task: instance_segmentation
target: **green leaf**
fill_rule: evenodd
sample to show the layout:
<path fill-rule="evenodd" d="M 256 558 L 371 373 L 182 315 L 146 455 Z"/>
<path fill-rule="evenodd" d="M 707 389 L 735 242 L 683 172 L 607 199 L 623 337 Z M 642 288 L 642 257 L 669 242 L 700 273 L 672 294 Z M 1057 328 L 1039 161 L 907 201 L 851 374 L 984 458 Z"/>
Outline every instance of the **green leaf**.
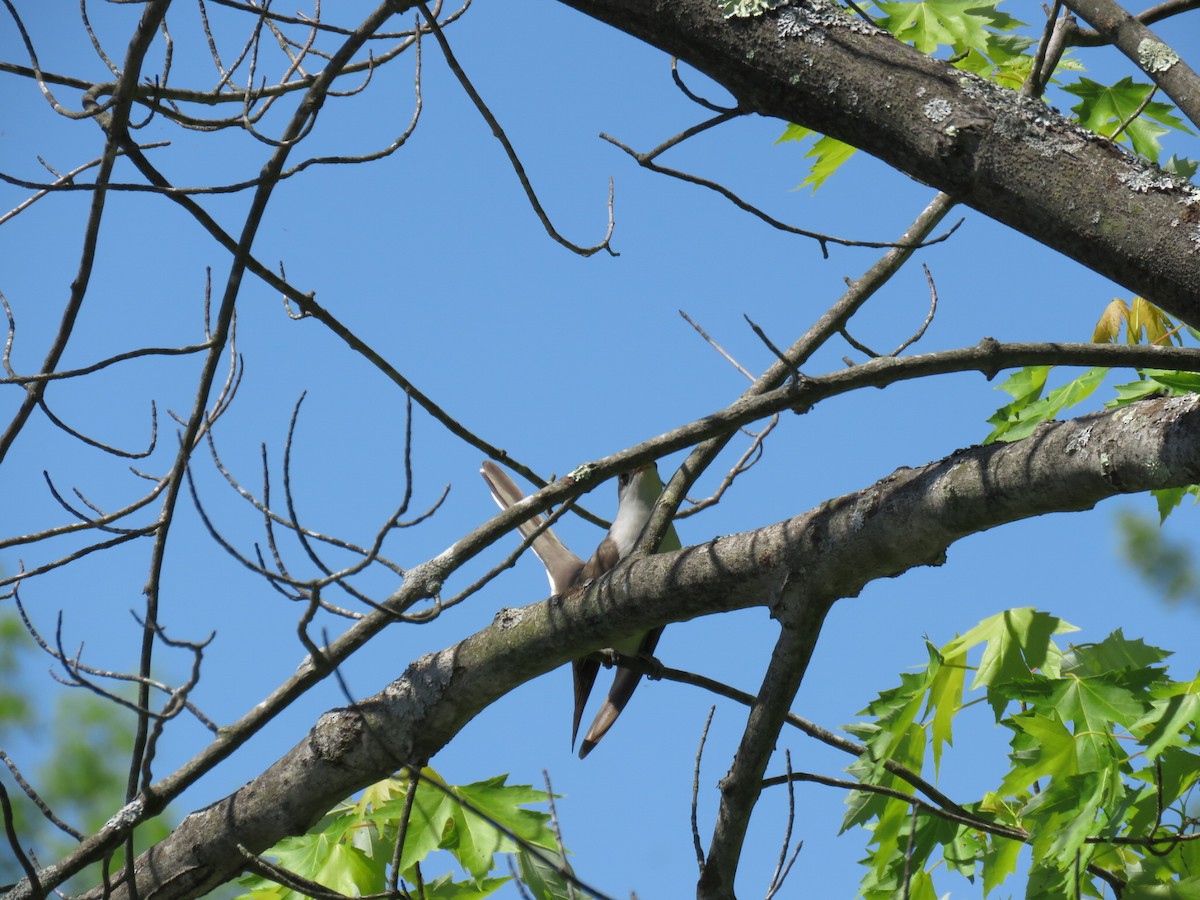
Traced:
<path fill-rule="evenodd" d="M 1027 675 L 1031 670 L 1042 669 L 1052 674 L 1057 674 L 1061 659 L 1061 653 L 1051 639 L 1052 635 L 1077 631 L 1076 627 L 1057 617 L 1027 607 L 1008 610 L 984 620 L 965 634 L 951 641 L 942 651 L 948 657 L 963 652 L 980 643 L 986 643 L 985 651 L 971 688 L 985 687 L 1003 681 Z"/>
<path fill-rule="evenodd" d="M 1155 710 L 1141 725 L 1153 724 L 1141 741 L 1145 746 L 1146 759 L 1152 760 L 1170 744 L 1178 740 L 1185 730 L 1194 729 L 1200 718 L 1200 674 L 1196 679 L 1185 683 L 1177 683 L 1158 691 L 1161 701 L 1155 704 Z"/>
<path fill-rule="evenodd" d="M 1162 148 L 1158 138 L 1172 128 L 1191 134 L 1169 103 L 1151 102 L 1138 112 L 1154 87 L 1150 84 L 1136 83 L 1128 76 L 1110 87 L 1083 77 L 1077 83 L 1065 86 L 1064 90 L 1080 98 L 1080 103 L 1071 108 L 1083 126 L 1105 136 L 1112 136 L 1119 127 L 1126 126 L 1119 139 L 1127 139 L 1135 151 L 1149 159 L 1156 161 Z M 1136 113 L 1138 118 L 1130 120 Z"/>
<path fill-rule="evenodd" d="M 1055 697 L 1060 715 L 1074 723 L 1078 729 L 1085 729 L 1098 732 L 1108 731 L 1111 724 L 1128 725 L 1136 721 L 1144 712 L 1143 706 L 1127 688 L 1109 683 L 1108 677 L 1102 676 L 1083 678 L 1065 676 L 1062 680 L 1063 688 Z"/>
<path fill-rule="evenodd" d="M 943 858 L 948 868 L 973 882 L 974 878 L 987 846 L 981 833 L 965 826 L 959 826 L 952 840 L 943 843 Z"/>
<path fill-rule="evenodd" d="M 863 782 L 891 788 L 909 794 L 913 793 L 913 788 L 883 768 L 884 759 L 890 759 L 916 772 L 921 771 L 926 743 L 923 730 L 918 726 L 912 725 L 899 733 L 898 739 L 887 743 L 893 748 L 893 756 L 870 760 L 871 753 L 865 754 L 849 766 L 846 771 Z M 846 797 L 847 810 L 839 833 L 843 833 L 854 825 L 864 825 L 874 818 L 878 819 L 874 833 L 877 839 L 882 840 L 902 827 L 910 810 L 908 803 L 876 792 L 852 791 Z M 872 753 L 877 752 L 883 741 L 877 741 Z"/>
<path fill-rule="evenodd" d="M 776 139 L 775 143 L 795 142 L 802 141 L 808 137 L 817 133 L 806 127 L 792 123 L 787 124 L 783 133 Z"/>
<path fill-rule="evenodd" d="M 383 886 L 383 870 L 381 865 L 372 862 L 359 850 L 339 840 L 331 840 L 324 832 L 286 838 L 274 846 L 268 854 L 276 859 L 280 866 L 303 877 L 345 894 L 355 895 L 375 892 Z M 302 900 L 303 895 L 293 891 L 280 889 L 276 886 L 275 896 L 283 900 Z M 261 887 L 250 885 L 255 895 L 262 896 Z"/>
<path fill-rule="evenodd" d="M 1129 639 L 1124 636 L 1123 629 L 1117 629 L 1099 643 L 1073 646 L 1066 656 L 1070 657 L 1069 671 L 1073 675 L 1083 677 L 1103 675 L 1111 673 L 1132 673 L 1135 677 L 1128 683 L 1143 686 L 1164 677 L 1165 670 L 1152 667 L 1170 656 L 1171 652 L 1147 644 L 1141 639 Z"/>
<path fill-rule="evenodd" d="M 1023 842 L 1000 837 L 992 837 L 989 847 L 983 858 L 983 888 L 985 897 L 1016 870 L 1020 853 L 1025 846 Z"/>
<path fill-rule="evenodd" d="M 1026 884 L 1025 900 L 1062 900 L 1075 894 L 1074 886 L 1075 880 L 1071 874 L 1054 865 L 1036 860 L 1030 869 Z"/>
<path fill-rule="evenodd" d="M 1163 533 L 1160 526 L 1162 517 L 1170 512 L 1183 494 L 1195 492 L 1195 487 L 1183 489 L 1177 498 L 1172 494 L 1165 493 L 1159 499 L 1160 524 L 1152 519 L 1128 510 L 1118 511 L 1117 522 L 1120 538 L 1120 554 L 1136 573 L 1168 601 L 1175 601 L 1195 596 L 1200 586 L 1200 575 L 1196 571 L 1193 548 L 1190 543 L 1173 540 Z"/>
<path fill-rule="evenodd" d="M 908 738 L 924 701 L 925 691 L 929 683 L 929 674 L 928 670 L 918 673 L 902 673 L 900 686 L 880 693 L 875 701 L 859 713 L 875 716 L 874 731 L 865 741 L 870 759 L 879 762 L 896 759 L 902 745 Z"/>
<path fill-rule="evenodd" d="M 1147 879 L 1139 879 L 1131 880 L 1122 891 L 1122 900 L 1200 900 L 1200 875 L 1181 879 L 1177 881 L 1157 882 Z"/>
<path fill-rule="evenodd" d="M 1135 772 L 1132 777 L 1145 783 L 1149 788 L 1142 811 L 1145 815 L 1139 820 L 1136 815 L 1130 819 L 1129 828 L 1132 833 L 1143 833 L 1152 827 L 1164 808 L 1169 808 L 1197 783 L 1200 778 L 1200 756 L 1178 747 L 1166 747 L 1152 765 Z"/>
<path fill-rule="evenodd" d="M 930 644 L 932 677 L 929 684 L 927 710 L 933 712 L 930 734 L 930 738 L 936 774 L 939 770 L 943 745 L 952 745 L 952 720 L 961 705 L 967 665 L 965 649 L 950 656 L 939 655 Z M 935 669 L 932 663 L 933 659 L 938 661 Z"/>
<path fill-rule="evenodd" d="M 1030 435 L 1042 421 L 1053 419 L 1062 408 L 1077 404 L 1088 397 L 1102 381 L 1108 372 L 1108 368 L 1096 367 L 1064 385 L 1052 391 L 1043 400 L 1019 398 L 1024 401 L 1014 409 L 1016 403 L 1003 407 L 987 421 L 996 426 L 984 441 L 985 444 L 1001 440 L 1006 442 L 1018 440 Z"/>
<path fill-rule="evenodd" d="M 1163 385 L 1149 378 L 1143 378 L 1136 381 L 1115 386 L 1116 397 L 1106 402 L 1105 407 L 1110 408 L 1116 408 L 1154 396 L 1165 393 Z"/>
<path fill-rule="evenodd" d="M 1027 713 L 1012 718 L 1006 722 L 1017 731 L 1013 739 L 1014 753 L 1009 755 L 1014 765 L 1003 780 L 997 792 L 1004 796 L 1011 796 L 1024 791 L 1038 779 L 1049 776 L 1058 777 L 1077 773 L 1074 737 L 1060 720 L 1039 714 Z"/>
<path fill-rule="evenodd" d="M 1182 158 L 1173 154 L 1167 161 L 1161 164 L 1164 171 L 1177 175 L 1182 178 L 1190 180 L 1196 175 L 1198 169 L 1200 169 L 1200 162 L 1186 158 Z"/>
<path fill-rule="evenodd" d="M 446 823 L 453 814 L 453 800 L 430 782 L 435 780 L 441 783 L 441 777 L 433 770 L 427 767 L 421 770 L 421 775 L 410 814 L 399 869 L 405 872 L 440 847 Z M 375 809 L 376 818 L 395 824 L 400 822 L 406 803 L 403 795 L 384 803 Z"/>
<path fill-rule="evenodd" d="M 1011 52 L 1011 44 L 1001 50 L 993 51 L 994 32 L 1011 30 L 1022 24 L 1008 15 L 996 11 L 995 6 L 979 0 L 924 0 L 920 2 L 889 2 L 883 1 L 876 4 L 886 15 L 875 22 L 899 39 L 912 43 L 915 48 L 926 54 L 933 54 L 940 47 L 950 47 L 957 55 L 973 49 L 985 54 Z"/>
<path fill-rule="evenodd" d="M 383 892 L 397 834 L 407 810 L 404 845 L 399 867 L 402 877 L 411 883 L 417 879 L 416 865 L 438 848 L 449 851 L 471 877 L 470 883 L 455 882 L 449 874 L 424 884 L 428 900 L 463 900 L 486 897 L 511 879 L 491 877 L 496 867 L 495 854 L 501 852 L 525 853 L 501 828 L 531 844 L 547 848 L 550 855 L 557 855 L 557 842 L 545 813 L 523 808 L 525 804 L 547 802 L 548 794 L 528 786 L 505 784 L 506 775 L 463 786 L 448 785 L 434 769 L 422 768 L 410 809 L 406 797 L 413 788 L 406 775 L 393 777 L 366 788 L 358 801 L 345 803 L 324 817 L 309 835 L 285 840 L 270 851 L 284 867 L 349 895 Z M 262 900 L 300 900 L 288 891 L 276 888 L 259 877 L 241 879 L 250 896 Z M 564 879 L 549 868 L 529 887 L 537 896 L 556 900 Z M 536 866 L 524 865 L 532 873 L 538 873 Z"/>
<path fill-rule="evenodd" d="M 1035 860 L 1046 861 L 1059 868 L 1067 868 L 1075 864 L 1076 853 L 1084 848 L 1084 841 L 1098 830 L 1098 813 L 1110 784 L 1108 772 L 1090 772 L 1082 774 L 1057 775 L 1051 779 L 1049 786 L 1033 797 L 1023 811 L 1027 824 L 1032 824 L 1032 846 Z M 1080 863 L 1086 863 L 1086 856 Z"/>
<path fill-rule="evenodd" d="M 805 154 L 806 159 L 810 158 L 814 160 L 809 169 L 809 173 L 796 189 L 811 184 L 813 193 L 847 160 L 857 151 L 854 147 L 827 136 L 823 136 L 803 126 L 789 124 L 775 143 L 802 141 L 810 137 L 816 137 L 814 144 Z"/>
<path fill-rule="evenodd" d="M 972 48 L 964 55 L 957 55 L 954 62 L 956 68 L 973 73 L 1013 90 L 1018 90 L 1028 77 L 1033 65 L 1033 56 L 1028 52 L 1033 43 L 1032 39 L 1017 34 L 1000 34 L 989 32 L 989 40 L 985 50 Z M 1068 60 L 1066 67 L 1072 67 Z M 1065 67 L 1060 61 L 1060 69 Z"/>
<path fill-rule="evenodd" d="M 809 173 L 801 183 L 800 187 L 811 185 L 813 193 L 839 168 L 857 151 L 855 147 L 828 136 L 821 136 L 804 156 L 814 159 Z"/>
<path fill-rule="evenodd" d="M 1150 493 L 1155 499 L 1158 512 L 1160 526 L 1166 519 L 1181 503 L 1186 494 L 1196 492 L 1196 485 L 1191 487 L 1169 488 L 1155 490 Z"/>
<path fill-rule="evenodd" d="M 452 795 L 483 815 L 477 814 L 458 802 L 453 805 L 440 848 L 452 851 L 466 871 L 480 879 L 494 868 L 494 853 L 515 851 L 516 845 L 491 823 L 497 823 L 523 840 L 545 848 L 555 849 L 557 845 L 547 814 L 521 808 L 522 804 L 545 802 L 548 795 L 529 786 L 505 785 L 506 774 L 488 780 L 464 786 L 450 788 Z"/>
<path fill-rule="evenodd" d="M 1142 371 L 1145 375 L 1156 383 L 1170 390 L 1173 394 L 1178 395 L 1200 392 L 1200 373 L 1164 370 L 1148 369 Z"/>
<path fill-rule="evenodd" d="M 1019 413 L 1040 397 L 1050 370 L 1051 366 L 1034 366 L 1019 369 L 998 385 L 997 389 L 1006 391 L 1014 398 L 1012 402 L 1001 408 L 986 421 L 997 427 L 984 443 L 990 443 L 999 438 L 1016 419 Z"/>
<path fill-rule="evenodd" d="M 570 873 L 571 868 L 564 858 L 558 852 L 549 852 L 545 854 L 556 865 L 552 865 L 523 849 L 517 855 L 517 861 L 521 882 L 535 900 L 579 900 L 580 892 L 572 887 L 559 869 L 563 867 Z"/>
<path fill-rule="evenodd" d="M 489 878 L 473 883 L 456 882 L 447 874 L 423 883 L 424 900 L 484 900 L 512 879 L 508 877 Z"/>

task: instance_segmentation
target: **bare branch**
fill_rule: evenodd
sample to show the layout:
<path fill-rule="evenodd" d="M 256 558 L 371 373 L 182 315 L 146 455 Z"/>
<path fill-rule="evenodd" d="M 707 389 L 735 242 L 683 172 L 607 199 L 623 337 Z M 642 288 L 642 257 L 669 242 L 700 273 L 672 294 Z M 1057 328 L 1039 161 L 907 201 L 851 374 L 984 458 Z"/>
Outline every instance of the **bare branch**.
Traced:
<path fill-rule="evenodd" d="M 712 705 L 710 709 L 701 734 L 694 763 L 691 801 L 690 806 L 690 825 L 697 862 L 699 872 L 702 874 L 705 866 L 705 856 L 700 836 L 698 822 L 698 801 L 700 774 L 700 768 L 703 752 L 716 707 Z"/>
<path fill-rule="evenodd" d="M 5 832 L 10 848 L 25 874 L 35 897 L 43 897 L 42 885 L 36 869 L 25 853 L 15 829 L 15 815 L 9 799 L 7 791 L 0 782 L 0 814 L 2 814 Z"/>
<path fill-rule="evenodd" d="M 84 839 L 83 833 L 64 822 L 55 815 L 49 806 L 26 780 L 15 763 L 4 750 L 0 748 L 0 761 L 4 762 L 14 780 L 30 800 L 38 809 L 44 818 L 60 830 L 79 842 Z"/>
<path fill-rule="evenodd" d="M 680 309 L 679 314 L 683 318 L 700 334 L 702 338 L 742 374 L 753 383 L 755 377 L 739 363 L 726 351 L 710 337 L 710 335 L 689 316 L 684 310 Z"/>
<path fill-rule="evenodd" d="M 88 115 L 97 115 L 106 128 L 106 141 L 96 179 L 98 185 L 104 185 L 109 181 L 122 141 L 126 139 L 132 98 L 140 73 L 140 67 L 158 24 L 166 13 L 167 0 L 151 0 L 146 5 L 143 17 L 129 45 L 124 73 L 117 83 L 108 105 L 100 106 L 91 101 L 88 105 Z M 46 355 L 40 373 L 45 374 L 55 371 L 71 335 L 90 281 L 106 193 L 102 188 L 94 194 L 86 225 L 80 261 L 57 333 Z M 42 397 L 46 385 L 42 381 L 31 386 L 8 427 L 0 436 L 0 463 L 6 456 L 8 451 Z M 36 71 L 36 56 L 10 0 L 3 0 L 19 27 Z M 53 101 L 39 74 L 39 85 L 48 98 Z"/>
<path fill-rule="evenodd" d="M 789 348 L 787 354 L 788 366 L 780 362 L 771 366 L 742 396 L 742 402 L 774 390 L 794 371 L 798 371 L 817 349 L 842 327 L 880 287 L 888 281 L 911 256 L 915 249 L 933 230 L 954 204 L 948 195 L 939 194 L 913 222 L 897 242 L 857 281 L 849 284 L 847 292 L 829 309 Z M 667 485 L 651 519 L 639 540 L 639 551 L 656 546 L 690 488 L 723 449 L 732 431 L 705 436 L 702 443 L 687 444 L 693 449 Z"/>
<path fill-rule="evenodd" d="M 615 223 L 613 216 L 613 184 L 610 178 L 608 210 L 609 214 L 607 231 L 603 240 L 595 246 L 587 247 L 575 244 L 564 237 L 556 230 L 537 197 L 521 162 L 502 127 L 474 87 L 455 57 L 439 25 L 424 3 L 419 0 L 415 5 L 420 9 L 444 56 L 448 65 L 504 149 L 533 209 L 550 237 L 558 243 L 581 256 L 590 256 L 602 250 L 616 256 L 610 245 Z"/>
<path fill-rule="evenodd" d="M 790 751 L 785 751 L 786 771 L 788 778 L 788 812 L 784 837 L 781 846 L 779 859 L 771 879 L 765 900 L 771 900 L 781 889 L 803 845 L 803 840 L 798 841 L 792 855 L 788 858 L 788 851 L 791 845 L 791 838 L 795 815 L 795 802 L 794 789 L 791 781 L 792 767 Z"/>
<path fill-rule="evenodd" d="M 926 318 L 916 332 L 897 347 L 888 355 L 894 357 L 898 356 L 906 349 L 916 343 L 923 337 L 933 320 L 937 310 L 938 297 L 935 283 L 927 265 L 922 264 L 930 292 L 930 306 Z"/>
<path fill-rule="evenodd" d="M 741 113 L 735 107 L 723 107 L 701 97 L 690 90 L 684 82 L 678 71 L 678 59 L 672 56 L 671 63 L 671 72 L 673 81 L 682 93 L 693 102 L 715 113 L 737 115 Z"/>
<path fill-rule="evenodd" d="M 1022 95 L 1032 97 L 1041 97 L 1066 48 L 1069 37 L 1075 27 L 1074 17 L 1069 11 L 1063 12 L 1061 0 L 1056 0 L 1047 15 L 1046 21 L 1029 74 L 1021 88 Z"/>
<path fill-rule="evenodd" d="M 622 150 L 635 159 L 639 165 L 652 171 L 712 190 L 723 196 L 739 208 L 753 215 L 777 230 L 818 241 L 824 258 L 828 258 L 828 245 L 882 248 L 902 246 L 895 244 L 842 238 L 789 225 L 778 220 L 744 200 L 719 183 L 680 171 L 662 166 L 654 162 L 655 158 L 666 150 L 706 130 L 746 114 L 744 110 L 738 109 L 721 113 L 715 117 L 681 132 L 647 153 L 639 153 L 606 133 L 601 133 L 600 137 Z M 945 234 L 914 245 L 908 249 L 935 244 L 947 239 L 953 233 L 953 228 Z"/>
<path fill-rule="evenodd" d="M 720 782 L 720 803 L 705 866 L 697 886 L 697 898 L 733 898 L 733 885 L 750 815 L 762 789 L 763 776 L 789 708 L 806 670 L 828 609 L 836 598 L 823 594 L 815 587 L 805 589 L 804 603 L 775 612 L 781 623 L 780 634 L 728 774 Z M 787 583 L 785 575 L 767 602 L 775 608 Z"/>

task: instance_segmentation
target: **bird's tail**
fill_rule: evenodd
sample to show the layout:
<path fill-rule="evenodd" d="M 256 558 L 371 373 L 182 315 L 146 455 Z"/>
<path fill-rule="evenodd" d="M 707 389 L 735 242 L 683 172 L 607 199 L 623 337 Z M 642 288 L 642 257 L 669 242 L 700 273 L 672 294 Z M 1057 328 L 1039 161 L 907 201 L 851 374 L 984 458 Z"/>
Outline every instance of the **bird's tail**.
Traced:
<path fill-rule="evenodd" d="M 532 548 L 546 570 L 552 592 L 557 595 L 562 593 L 573 584 L 583 565 L 582 559 L 568 549 L 550 529 L 545 529 L 533 539 Z M 501 509 L 507 509 L 525 499 L 525 495 L 504 470 L 489 460 L 482 463 L 481 474 L 487 483 L 493 498 Z M 520 525 L 519 529 L 523 537 L 528 538 L 543 524 L 542 516 L 535 516 Z"/>
<path fill-rule="evenodd" d="M 584 759 L 611 728 L 627 704 L 641 679 L 641 673 L 622 668 L 617 671 L 613 684 L 605 701 L 592 723 L 580 747 L 579 758 Z M 639 648 L 639 655 L 652 655 L 662 634 L 663 628 L 657 628 L 648 633 Z"/>

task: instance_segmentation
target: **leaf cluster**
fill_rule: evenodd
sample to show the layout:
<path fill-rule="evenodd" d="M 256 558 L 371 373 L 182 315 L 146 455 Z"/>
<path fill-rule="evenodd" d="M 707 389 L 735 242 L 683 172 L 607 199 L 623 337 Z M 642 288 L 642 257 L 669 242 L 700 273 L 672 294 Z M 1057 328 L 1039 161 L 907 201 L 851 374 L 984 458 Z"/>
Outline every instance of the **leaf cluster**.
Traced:
<path fill-rule="evenodd" d="M 448 785 L 435 770 L 425 767 L 417 779 L 397 775 L 366 788 L 357 800 L 348 801 L 326 815 L 305 835 L 283 839 L 265 854 L 288 872 L 348 896 L 384 894 L 401 830 L 404 834 L 397 877 L 412 887 L 409 895 L 427 900 L 477 900 L 493 893 L 513 878 L 496 875 L 500 853 L 513 856 L 518 878 L 527 895 L 538 900 L 560 900 L 570 894 L 563 871 L 569 871 L 548 814 L 525 808 L 528 804 L 548 802 L 549 794 L 524 785 L 506 785 L 506 774 L 468 785 Z M 304 900 L 306 895 L 257 874 L 241 878 L 243 900 Z M 427 881 L 420 868 L 435 851 L 447 851 L 468 878 L 456 881 L 451 871 Z"/>
<path fill-rule="evenodd" d="M 1033 71 L 1036 46 L 1032 39 L 1014 32 L 1026 24 L 999 10 L 999 0 L 876 0 L 875 24 L 926 55 L 944 54 L 954 66 L 1014 90 L 1020 89 Z M 1141 156 L 1158 163 L 1162 149 L 1160 138 L 1172 129 L 1192 134 L 1171 104 L 1152 100 L 1156 86 L 1126 77 L 1109 86 L 1081 76 L 1078 81 L 1062 88 L 1080 100 L 1071 110 L 1081 125 L 1101 135 L 1126 143 Z M 777 142 L 802 141 L 809 137 L 817 138 L 804 157 L 812 160 L 808 174 L 798 187 L 811 186 L 814 193 L 856 150 L 852 146 L 799 125 L 789 124 Z M 1187 179 L 1196 174 L 1197 162 L 1172 156 L 1162 168 Z M 1082 71 L 1085 67 L 1068 53 L 1057 62 L 1056 71 Z M 746 6 L 749 0 L 731 0 L 722 4 L 725 8 Z M 763 5 L 758 14 L 774 7 Z"/>
<path fill-rule="evenodd" d="M 1162 149 L 1159 138 L 1173 128 L 1188 134 L 1193 133 L 1175 113 L 1171 104 L 1150 100 L 1156 89 L 1152 84 L 1135 82 L 1128 76 L 1109 86 L 1084 78 L 1073 84 L 1064 86 L 1063 90 L 1079 98 L 1080 102 L 1071 108 L 1081 125 L 1108 138 L 1117 135 L 1127 139 L 1135 152 L 1152 161 L 1158 161 Z M 1172 159 L 1167 169 L 1190 178 L 1197 166 L 1193 161 Z"/>
<path fill-rule="evenodd" d="M 934 900 L 934 869 L 941 865 L 973 881 L 980 877 L 985 897 L 1016 871 L 1023 851 L 1029 848 L 1027 898 L 1103 897 L 1106 886 L 1121 886 L 1122 898 L 1200 897 L 1200 823 L 1189 800 L 1200 773 L 1200 679 L 1172 682 L 1160 664 L 1170 653 L 1115 632 L 1100 642 L 1059 649 L 1052 637 L 1076 629 L 1053 615 L 1026 608 L 996 614 L 939 649 L 928 644 L 928 663 L 920 672 L 901 675 L 901 685 L 879 695 L 864 711 L 871 719 L 851 728 L 868 748 L 849 770 L 862 782 L 894 793 L 863 790 L 850 794 L 843 830 L 858 825 L 872 830 L 862 891 L 866 898 L 904 896 Z M 889 760 L 920 774 L 930 754 L 936 774 L 959 716 L 979 703 L 963 701 L 965 690 L 980 691 L 998 727 L 1009 733 L 1009 770 L 994 789 L 942 816 L 900 797 L 914 795 L 914 787 L 885 765 Z M 983 654 L 975 667 L 968 666 L 968 654 Z"/>
<path fill-rule="evenodd" d="M 1011 32 L 1024 24 L 997 9 L 998 3 L 988 3 L 977 0 L 900 0 L 875 3 L 882 15 L 874 20 L 876 24 L 924 53 L 933 54 L 947 49 L 955 66 L 1013 88 L 1019 87 L 1032 67 L 1031 40 Z M 804 156 L 813 160 L 808 174 L 799 187 L 811 186 L 814 193 L 856 150 L 852 146 L 799 125 L 789 124 L 777 142 L 801 141 L 811 136 L 818 138 Z"/>
<path fill-rule="evenodd" d="M 986 421 L 994 427 L 983 443 L 1016 441 L 1029 436 L 1042 422 L 1054 419 L 1063 409 L 1077 405 L 1087 398 L 1102 384 L 1110 371 L 1102 367 L 1093 368 L 1049 392 L 1044 392 L 1052 366 L 1034 366 L 1019 369 L 997 387 L 1012 396 L 1012 401 L 999 409 Z M 1102 343 L 1115 343 L 1123 338 L 1127 344 L 1183 345 L 1182 334 L 1184 330 L 1194 338 L 1200 338 L 1194 329 L 1181 327 L 1164 312 L 1142 297 L 1134 297 L 1130 303 L 1118 297 L 1109 303 L 1096 324 L 1091 340 Z M 1200 392 L 1200 373 L 1139 368 L 1136 381 L 1114 385 L 1115 396 L 1106 402 L 1105 407 L 1115 408 L 1156 396 L 1175 396 Z M 1154 490 L 1161 522 L 1190 494 L 1200 498 L 1200 485 Z"/>

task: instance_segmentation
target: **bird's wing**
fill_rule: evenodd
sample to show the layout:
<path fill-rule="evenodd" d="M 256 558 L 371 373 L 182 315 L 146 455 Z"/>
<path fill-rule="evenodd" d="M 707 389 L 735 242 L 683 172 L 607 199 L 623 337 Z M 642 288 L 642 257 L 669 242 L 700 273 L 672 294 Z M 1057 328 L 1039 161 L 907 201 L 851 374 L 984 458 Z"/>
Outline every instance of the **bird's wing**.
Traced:
<path fill-rule="evenodd" d="M 568 549 L 549 528 L 534 538 L 531 548 L 545 567 L 552 592 L 557 595 L 562 593 L 574 583 L 584 564 L 582 559 Z M 493 498 L 502 509 L 506 509 L 525 499 L 525 495 L 504 470 L 491 461 L 484 461 L 481 468 L 481 474 L 487 483 Z M 519 530 L 526 539 L 539 528 L 543 521 L 541 516 L 536 516 L 519 525 Z"/>

